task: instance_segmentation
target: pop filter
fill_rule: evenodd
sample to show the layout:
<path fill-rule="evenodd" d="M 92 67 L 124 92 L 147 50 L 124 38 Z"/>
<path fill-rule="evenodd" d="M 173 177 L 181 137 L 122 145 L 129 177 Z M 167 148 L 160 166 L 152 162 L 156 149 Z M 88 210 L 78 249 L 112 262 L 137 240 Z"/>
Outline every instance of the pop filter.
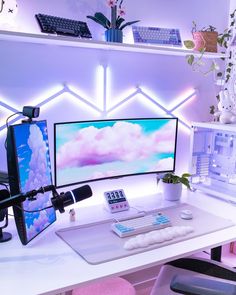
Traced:
<path fill-rule="evenodd" d="M 0 222 L 4 221 L 5 217 L 6 219 L 5 224 L 4 226 L 0 226 L 0 242 L 4 242 L 9 241 L 12 237 L 12 235 L 11 234 L 7 232 L 3 232 L 2 229 L 7 227 L 8 223 L 8 209 L 6 208 L 1 210 L 0 211 Z M 0 190 L 0 201 L 10 198 L 10 194 L 8 190 L 6 189 L 2 189 L 4 190 Z"/>

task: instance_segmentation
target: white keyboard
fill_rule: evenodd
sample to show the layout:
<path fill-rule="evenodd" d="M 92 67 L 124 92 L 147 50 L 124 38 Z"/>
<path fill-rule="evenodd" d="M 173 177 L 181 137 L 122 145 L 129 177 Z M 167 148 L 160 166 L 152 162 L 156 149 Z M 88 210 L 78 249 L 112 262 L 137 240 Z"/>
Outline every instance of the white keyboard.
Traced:
<path fill-rule="evenodd" d="M 146 232 L 171 226 L 171 223 L 169 218 L 163 214 L 161 213 L 154 213 L 156 214 L 151 214 L 140 217 L 113 223 L 111 224 L 111 228 L 117 235 L 121 237 L 125 237 L 135 235 Z"/>
<path fill-rule="evenodd" d="M 135 44 L 136 43 L 141 43 L 154 44 L 168 46 L 168 45 L 175 46 L 182 46 L 182 43 L 179 29 L 162 28 L 156 27 L 148 27 L 136 26 L 132 26 L 133 35 Z"/>
<path fill-rule="evenodd" d="M 132 250 L 134 249 L 147 247 L 151 245 L 158 244 L 170 241 L 176 238 L 183 237 L 193 232 L 194 231 L 193 227 L 189 226 L 173 226 L 158 230 L 152 231 L 144 234 L 138 235 L 134 237 L 131 238 L 125 242 L 123 248 L 126 250 Z"/>

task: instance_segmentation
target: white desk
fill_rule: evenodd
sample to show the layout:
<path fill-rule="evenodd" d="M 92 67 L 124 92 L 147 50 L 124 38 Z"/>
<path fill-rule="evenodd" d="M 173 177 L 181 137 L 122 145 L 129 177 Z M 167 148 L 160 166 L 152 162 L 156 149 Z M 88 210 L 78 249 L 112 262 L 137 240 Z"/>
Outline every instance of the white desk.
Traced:
<path fill-rule="evenodd" d="M 55 231 L 61 228 L 87 223 L 101 219 L 111 218 L 109 214 L 101 207 L 96 206 L 95 208 L 81 208 L 77 209 L 77 218 L 79 221 L 71 223 L 67 212 L 62 215 L 58 214 L 58 220 L 26 246 L 21 245 L 17 235 L 13 220 L 5 231 L 10 231 L 13 235 L 13 239 L 9 242 L 0 244 L 0 294 L 15 295 L 56 294 L 70 290 L 79 285 L 105 277 L 122 275 L 160 264 L 207 249 L 228 243 L 232 241 L 236 240 L 236 226 L 231 227 L 226 229 L 203 236 L 177 243 L 164 247 L 139 254 L 97 265 L 91 265 L 86 262 L 56 235 Z M 189 193 L 185 192 L 182 201 L 208 211 L 219 216 L 229 218 L 236 223 L 236 208 L 228 203 L 199 193 Z M 163 202 L 161 195 L 156 195 L 134 200 L 130 204 L 136 206 L 143 206 L 142 209 L 155 208 L 173 205 L 173 202 Z"/>

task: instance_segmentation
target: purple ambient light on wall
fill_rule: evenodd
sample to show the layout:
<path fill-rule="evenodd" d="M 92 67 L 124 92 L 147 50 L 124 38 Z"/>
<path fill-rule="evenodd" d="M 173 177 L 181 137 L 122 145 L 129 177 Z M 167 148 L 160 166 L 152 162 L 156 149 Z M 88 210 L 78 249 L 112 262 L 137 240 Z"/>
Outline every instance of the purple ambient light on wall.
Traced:
<path fill-rule="evenodd" d="M 58 85 L 48 91 L 43 91 L 43 95 L 38 98 L 23 104 L 33 105 L 40 107 L 42 112 L 42 107 L 47 106 L 53 107 L 54 104 L 57 103 L 58 99 L 66 94 L 76 102 L 74 103 L 82 104 L 90 109 L 96 117 L 101 116 L 105 118 L 112 113 L 114 113 L 122 107 L 127 107 L 130 101 L 136 97 L 134 96 L 141 95 L 144 99 L 141 101 L 147 106 L 152 105 L 152 109 L 161 110 L 166 115 L 172 117 L 178 116 L 180 125 L 183 124 L 185 130 L 189 131 L 191 123 L 181 116 L 180 108 L 190 102 L 197 94 L 197 89 L 190 89 L 178 98 L 174 100 L 170 106 L 165 105 L 164 99 L 160 99 L 148 89 L 142 86 L 125 90 L 121 89 L 122 96 L 118 96 L 118 102 L 112 105 L 107 103 L 111 101 L 110 89 L 111 91 L 111 71 L 109 67 L 100 65 L 96 70 L 96 84 L 95 88 L 97 91 L 97 99 L 95 103 L 90 97 L 73 86 L 63 85 L 62 87 Z M 3 108 L 14 113 L 19 111 L 23 107 L 14 106 L 13 103 L 5 99 L 0 99 L 0 108 Z M 5 120 L 0 125 L 0 133 L 6 128 Z M 21 119 L 20 115 L 13 120 L 15 122 Z M 13 121 L 9 121 L 10 125 Z"/>

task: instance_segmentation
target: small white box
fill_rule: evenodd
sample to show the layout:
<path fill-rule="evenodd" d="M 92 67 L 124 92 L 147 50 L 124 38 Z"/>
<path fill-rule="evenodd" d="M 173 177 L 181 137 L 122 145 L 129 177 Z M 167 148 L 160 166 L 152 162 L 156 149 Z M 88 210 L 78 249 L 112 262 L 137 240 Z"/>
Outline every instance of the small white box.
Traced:
<path fill-rule="evenodd" d="M 106 206 L 112 214 L 113 213 L 128 210 L 130 207 L 124 192 L 122 189 L 117 189 L 119 190 L 116 190 L 104 192 Z"/>

